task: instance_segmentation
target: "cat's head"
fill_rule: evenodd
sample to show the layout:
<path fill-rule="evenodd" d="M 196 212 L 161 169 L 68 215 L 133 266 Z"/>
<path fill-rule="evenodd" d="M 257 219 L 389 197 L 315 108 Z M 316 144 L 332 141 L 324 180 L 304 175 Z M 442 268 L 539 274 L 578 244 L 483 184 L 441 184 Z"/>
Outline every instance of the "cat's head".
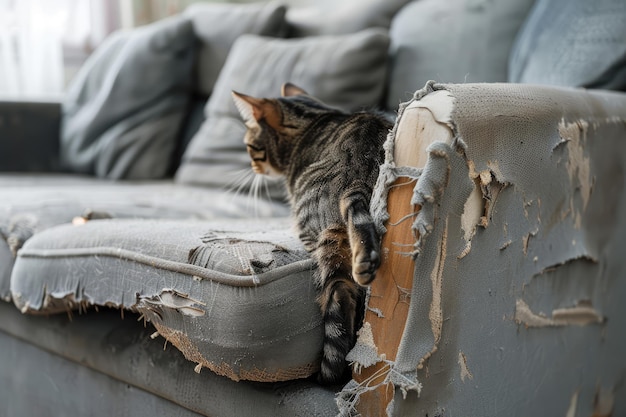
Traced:
<path fill-rule="evenodd" d="M 233 99 L 244 121 L 247 128 L 244 140 L 251 162 L 252 168 L 255 173 L 276 177 L 282 176 L 287 168 L 293 147 L 296 141 L 317 117 L 322 112 L 335 111 L 307 94 L 304 90 L 290 83 L 286 83 L 281 87 L 281 98 L 256 98 L 233 91 Z"/>

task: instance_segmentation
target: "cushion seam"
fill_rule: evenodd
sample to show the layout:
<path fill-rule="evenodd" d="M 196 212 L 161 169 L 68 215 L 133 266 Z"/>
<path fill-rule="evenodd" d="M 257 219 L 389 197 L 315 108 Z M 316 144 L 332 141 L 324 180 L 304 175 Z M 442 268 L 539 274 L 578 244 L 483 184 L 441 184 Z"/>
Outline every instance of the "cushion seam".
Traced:
<path fill-rule="evenodd" d="M 263 273 L 252 275 L 238 275 L 221 272 L 186 263 L 163 259 L 153 256 L 115 247 L 102 246 L 103 247 L 60 249 L 21 249 L 18 253 L 18 258 L 50 258 L 83 257 L 103 256 L 136 262 L 156 268 L 190 275 L 227 285 L 238 287 L 256 287 L 268 284 L 279 279 L 283 276 L 306 270 L 311 270 L 315 267 L 312 259 L 305 259 L 288 264 Z"/>

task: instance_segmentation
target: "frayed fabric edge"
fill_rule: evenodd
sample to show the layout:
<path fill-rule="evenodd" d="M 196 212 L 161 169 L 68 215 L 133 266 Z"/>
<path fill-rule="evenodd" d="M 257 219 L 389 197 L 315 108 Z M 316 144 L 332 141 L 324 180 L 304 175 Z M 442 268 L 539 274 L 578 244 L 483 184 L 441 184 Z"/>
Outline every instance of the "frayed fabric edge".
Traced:
<path fill-rule="evenodd" d="M 424 169 L 409 167 L 397 167 L 394 160 L 395 141 L 399 123 L 403 116 L 405 109 L 413 102 L 441 88 L 436 85 L 434 81 L 429 81 L 424 88 L 415 93 L 413 99 L 400 105 L 397 119 L 384 144 L 385 154 L 385 163 L 380 167 L 379 176 L 373 192 L 370 210 L 378 232 L 382 236 L 386 231 L 384 224 L 389 218 L 387 199 L 390 187 L 400 177 L 408 177 L 416 180 L 411 204 L 419 205 L 421 209 L 412 226 L 418 234 L 412 255 L 417 257 L 425 239 L 433 229 L 436 215 L 436 207 L 441 199 L 449 178 L 450 170 L 450 153 L 464 144 L 455 139 L 452 145 L 438 142 L 432 144 L 427 148 L 428 161 Z M 382 386 L 392 386 L 399 389 L 405 399 L 409 391 L 415 391 L 419 397 L 422 387 L 417 376 L 417 368 L 409 372 L 401 372 L 395 368 L 395 361 L 387 360 L 384 355 L 379 355 L 375 345 L 364 340 L 361 334 L 360 339 L 349 357 L 355 367 L 367 367 L 383 361 L 386 365 L 381 372 L 387 373 L 383 381 L 373 385 L 369 385 L 372 379 L 359 383 L 354 380 L 349 381 L 337 395 L 336 401 L 339 411 L 338 416 L 347 417 L 360 415 L 355 407 L 363 394 L 377 389 Z M 391 417 L 394 407 L 394 400 L 387 405 L 386 414 Z M 377 374 L 373 378 L 382 376 Z"/>
<path fill-rule="evenodd" d="M 385 369 L 386 375 L 384 380 L 379 383 L 370 385 L 370 380 L 359 383 L 354 380 L 350 380 L 337 395 L 336 402 L 339 411 L 336 417 L 354 417 L 360 415 L 356 407 L 362 395 L 368 392 L 374 391 L 382 387 L 389 387 L 398 388 L 405 400 L 410 391 L 415 391 L 419 397 L 422 389 L 422 384 L 418 381 L 417 374 L 417 370 L 410 372 L 400 372 L 395 369 L 393 361 L 383 359 L 387 366 Z M 388 417 L 392 417 L 394 406 L 394 399 L 386 406 L 386 413 Z M 373 379 L 379 375 L 375 375 L 370 378 Z"/>
<path fill-rule="evenodd" d="M 392 130 L 388 133 L 387 138 L 383 146 L 385 153 L 385 161 L 379 168 L 379 175 L 371 199 L 370 212 L 379 236 L 382 236 L 386 231 L 384 224 L 389 218 L 387 207 L 387 199 L 389 188 L 398 177 L 394 157 L 395 139 L 399 123 L 407 106 L 409 105 L 411 101 L 400 104 L 397 117 Z"/>
<path fill-rule="evenodd" d="M 413 99 L 399 105 L 398 114 L 392 130 L 388 133 L 387 138 L 383 146 L 385 151 L 385 162 L 379 167 L 379 176 L 372 195 L 370 211 L 375 223 L 378 233 L 382 236 L 386 231 L 384 224 L 389 218 L 387 210 L 387 197 L 390 185 L 400 176 L 405 176 L 417 179 L 421 173 L 420 169 L 408 167 L 397 167 L 394 160 L 395 140 L 399 124 L 407 107 L 413 102 L 441 88 L 433 81 L 428 81 L 423 88 L 415 92 Z"/>
<path fill-rule="evenodd" d="M 422 174 L 416 184 L 413 193 L 411 204 L 421 207 L 419 212 L 412 226 L 414 233 L 417 237 L 414 247 L 413 257 L 415 258 L 420 252 L 422 248 L 424 240 L 433 230 L 436 218 L 436 210 L 442 198 L 450 176 L 450 153 L 453 152 L 451 146 L 444 143 L 437 142 L 432 144 L 427 148 L 428 156 L 428 160 Z"/>

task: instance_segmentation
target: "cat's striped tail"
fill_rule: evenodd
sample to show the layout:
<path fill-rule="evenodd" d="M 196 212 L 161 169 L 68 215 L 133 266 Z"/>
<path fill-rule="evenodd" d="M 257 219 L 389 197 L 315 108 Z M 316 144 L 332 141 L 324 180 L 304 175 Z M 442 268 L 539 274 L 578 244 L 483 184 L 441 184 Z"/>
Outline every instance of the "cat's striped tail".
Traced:
<path fill-rule="evenodd" d="M 327 280 L 327 284 L 320 295 L 320 304 L 322 309 L 324 324 L 324 333 L 323 350 L 320 373 L 320 382 L 330 385 L 340 383 L 346 378 L 349 371 L 345 359 L 347 354 L 354 345 L 358 310 L 361 291 L 360 287 L 349 277 L 333 277 Z"/>

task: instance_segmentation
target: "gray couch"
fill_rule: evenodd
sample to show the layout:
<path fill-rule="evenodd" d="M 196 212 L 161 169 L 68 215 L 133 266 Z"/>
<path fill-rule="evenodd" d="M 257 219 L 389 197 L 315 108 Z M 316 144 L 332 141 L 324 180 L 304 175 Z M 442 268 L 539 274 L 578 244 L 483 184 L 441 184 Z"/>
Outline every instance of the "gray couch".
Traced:
<path fill-rule="evenodd" d="M 397 118 L 371 209 L 382 231 L 397 223 L 387 215 L 388 191 L 396 179 L 408 177 L 419 212 L 399 224 L 417 237 L 405 248 L 387 244 L 388 254 L 407 253 L 415 259 L 413 290 L 390 294 L 411 307 L 395 358 L 376 349 L 381 337 L 374 316 L 384 316 L 371 294 L 365 328 L 351 357 L 357 368 L 385 364 L 384 386 L 395 388 L 395 397 L 381 405 L 392 415 L 626 415 L 625 321 L 626 266 L 621 255 L 625 233 L 626 94 L 607 90 L 626 90 L 626 8 L 622 1 L 567 1 L 351 1 L 338 6 L 326 1 L 291 8 L 280 4 L 190 6 L 183 14 L 134 31 L 115 34 L 92 55 L 60 103 L 0 102 L 0 298 L 0 387 L 0 415 L 142 415 L 279 416 L 380 415 L 365 396 L 375 386 L 356 378 L 344 387 L 323 387 L 315 383 L 323 329 L 310 278 L 314 265 L 291 230 L 281 184 L 253 185 L 242 140 L 244 128 L 230 99 L 230 89 L 261 96 L 276 95 L 282 82 L 290 80 L 331 104 L 349 110 L 380 108 Z"/>

